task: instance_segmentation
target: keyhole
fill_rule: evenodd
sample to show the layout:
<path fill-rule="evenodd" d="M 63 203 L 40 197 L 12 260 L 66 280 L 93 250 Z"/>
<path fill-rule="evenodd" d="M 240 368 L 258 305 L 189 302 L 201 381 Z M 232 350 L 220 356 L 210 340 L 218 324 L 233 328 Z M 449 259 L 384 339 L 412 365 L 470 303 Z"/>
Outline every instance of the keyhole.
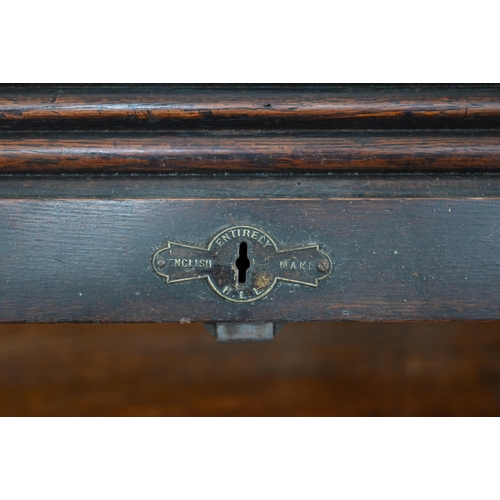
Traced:
<path fill-rule="evenodd" d="M 236 261 L 236 267 L 238 271 L 238 283 L 246 283 L 246 273 L 250 266 L 250 262 L 247 256 L 247 243 L 242 242 L 239 247 L 239 255 Z"/>

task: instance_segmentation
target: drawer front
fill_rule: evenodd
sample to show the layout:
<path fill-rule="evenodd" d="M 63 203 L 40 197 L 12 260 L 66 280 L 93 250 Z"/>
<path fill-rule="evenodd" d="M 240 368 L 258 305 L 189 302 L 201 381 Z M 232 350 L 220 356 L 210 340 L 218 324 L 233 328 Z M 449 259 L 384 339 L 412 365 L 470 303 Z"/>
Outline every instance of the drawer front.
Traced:
<path fill-rule="evenodd" d="M 0 320 L 4 322 L 28 321 L 47 322 L 71 321 L 94 322 L 296 321 L 337 320 L 500 320 L 500 198 L 420 198 L 408 199 L 383 197 L 366 199 L 346 198 L 178 198 L 162 199 L 145 197 L 132 199 L 0 199 Z M 238 226 L 250 226 L 272 238 L 278 251 L 315 247 L 331 261 L 332 269 L 323 269 L 325 280 L 316 266 L 321 254 L 293 255 L 286 265 L 278 258 L 274 272 L 278 278 L 272 289 L 254 300 L 229 300 L 204 278 L 208 261 L 200 267 L 201 257 L 185 255 L 185 267 L 182 260 L 171 272 L 182 273 L 197 265 L 200 279 L 170 280 L 158 273 L 153 257 L 170 242 L 206 250 L 217 234 Z M 257 252 L 260 242 L 249 233 L 243 234 L 251 260 L 249 265 L 267 270 L 265 259 L 271 258 Z M 306 281 L 290 279 L 290 272 Z M 307 284 L 312 274 L 320 280 Z M 296 264 L 296 272 L 284 267 Z"/>

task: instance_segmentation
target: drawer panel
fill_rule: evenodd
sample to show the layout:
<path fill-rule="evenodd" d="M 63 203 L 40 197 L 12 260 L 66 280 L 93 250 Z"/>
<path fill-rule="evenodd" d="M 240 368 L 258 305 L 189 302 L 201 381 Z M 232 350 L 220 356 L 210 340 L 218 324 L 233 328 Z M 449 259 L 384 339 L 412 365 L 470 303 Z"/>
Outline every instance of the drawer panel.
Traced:
<path fill-rule="evenodd" d="M 177 198 L 92 199 L 88 198 L 0 199 L 0 322 L 131 322 L 262 321 L 377 320 L 500 320 L 500 199 L 494 198 L 306 198 L 207 198 Z M 272 237 L 280 250 L 315 245 L 332 258 L 333 272 L 316 287 L 280 280 L 264 298 L 247 303 L 232 302 L 214 292 L 205 279 L 168 283 L 153 268 L 152 259 L 155 252 L 170 242 L 206 248 L 216 233 L 237 225 L 251 226 Z"/>

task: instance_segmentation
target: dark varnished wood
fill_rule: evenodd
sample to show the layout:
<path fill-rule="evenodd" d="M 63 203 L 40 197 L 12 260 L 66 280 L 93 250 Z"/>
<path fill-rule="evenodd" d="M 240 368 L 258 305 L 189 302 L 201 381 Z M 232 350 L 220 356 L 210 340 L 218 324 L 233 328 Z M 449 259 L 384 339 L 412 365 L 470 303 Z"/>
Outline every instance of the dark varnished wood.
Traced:
<path fill-rule="evenodd" d="M 0 173 L 188 173 L 239 172 L 254 173 L 271 172 L 290 173 L 346 171 L 495 171 L 499 166 L 500 86 L 312 86 L 305 86 L 47 86 L 5 86 L 0 88 Z"/>
<path fill-rule="evenodd" d="M 500 86 L 27 86 L 0 87 L 0 321 L 128 321 L 132 322 L 364 320 L 499 320 L 497 292 L 499 286 L 500 154 Z M 235 224 L 256 226 L 271 234 L 282 248 L 319 242 L 335 261 L 335 273 L 317 289 L 282 283 L 266 298 L 251 304 L 232 304 L 218 296 L 202 281 L 167 286 L 151 269 L 151 255 L 168 240 L 204 246 L 216 232 Z"/>
<path fill-rule="evenodd" d="M 64 199 L 56 200 L 6 199 L 0 200 L 0 257 L 3 263 L 0 272 L 0 320 L 5 322 L 26 321 L 124 321 L 129 322 L 250 321 L 389 320 L 500 320 L 498 293 L 500 285 L 500 198 L 458 199 L 444 197 L 412 199 L 287 198 L 279 199 L 124 199 L 120 200 Z M 282 282 L 266 298 L 250 304 L 233 304 L 216 295 L 203 280 L 167 285 L 151 268 L 151 255 L 168 240 L 203 246 L 219 231 L 235 223 L 256 226 L 271 234 L 282 248 L 318 243 L 332 255 L 335 265 L 334 273 L 316 289 Z"/>
<path fill-rule="evenodd" d="M 118 136 L 73 134 L 69 137 L 50 135 L 27 137 L 3 135 L 0 139 L 0 173 L 75 173 L 82 172 L 105 173 L 166 173 L 237 172 L 254 173 L 271 172 L 294 173 L 341 171 L 349 172 L 368 171 L 498 171 L 500 163 L 500 142 L 498 134 L 415 132 L 384 133 L 366 132 L 308 133 L 302 134 L 250 132 L 245 133 L 199 132 L 168 134 L 132 134 Z"/>
<path fill-rule="evenodd" d="M 229 198 L 234 199 L 257 198 L 261 199 L 290 198 L 297 199 L 360 198 L 485 198 L 498 197 L 500 192 L 500 174 L 475 175 L 471 174 L 457 175 L 386 174 L 380 175 L 360 175 L 314 175 L 292 176 L 270 175 L 251 176 L 247 175 L 181 176 L 87 176 L 83 175 L 49 176 L 5 176 L 0 178 L 0 198 L 27 199 L 76 199 L 80 198 L 99 199 L 196 199 L 201 198 L 214 199 Z"/>
<path fill-rule="evenodd" d="M 361 324 L 353 323 L 287 324 L 270 344 L 217 344 L 201 325 L 0 325 L 0 416 L 372 416 L 500 416 L 500 323 L 467 323 Z"/>
<path fill-rule="evenodd" d="M 215 126 L 232 124 L 254 126 L 259 123 L 268 126 L 320 126 L 335 127 L 356 126 L 405 127 L 416 125 L 426 128 L 451 124 L 455 126 L 497 126 L 500 115 L 500 94 L 498 86 L 463 86 L 319 85 L 283 85 L 225 86 L 221 85 L 119 86 L 76 86 L 53 85 L 49 86 L 0 86 L 0 126 L 11 127 L 67 125 L 76 128 L 75 123 L 97 126 L 112 122 L 122 126 L 172 127 L 201 126 L 205 123 Z"/>

